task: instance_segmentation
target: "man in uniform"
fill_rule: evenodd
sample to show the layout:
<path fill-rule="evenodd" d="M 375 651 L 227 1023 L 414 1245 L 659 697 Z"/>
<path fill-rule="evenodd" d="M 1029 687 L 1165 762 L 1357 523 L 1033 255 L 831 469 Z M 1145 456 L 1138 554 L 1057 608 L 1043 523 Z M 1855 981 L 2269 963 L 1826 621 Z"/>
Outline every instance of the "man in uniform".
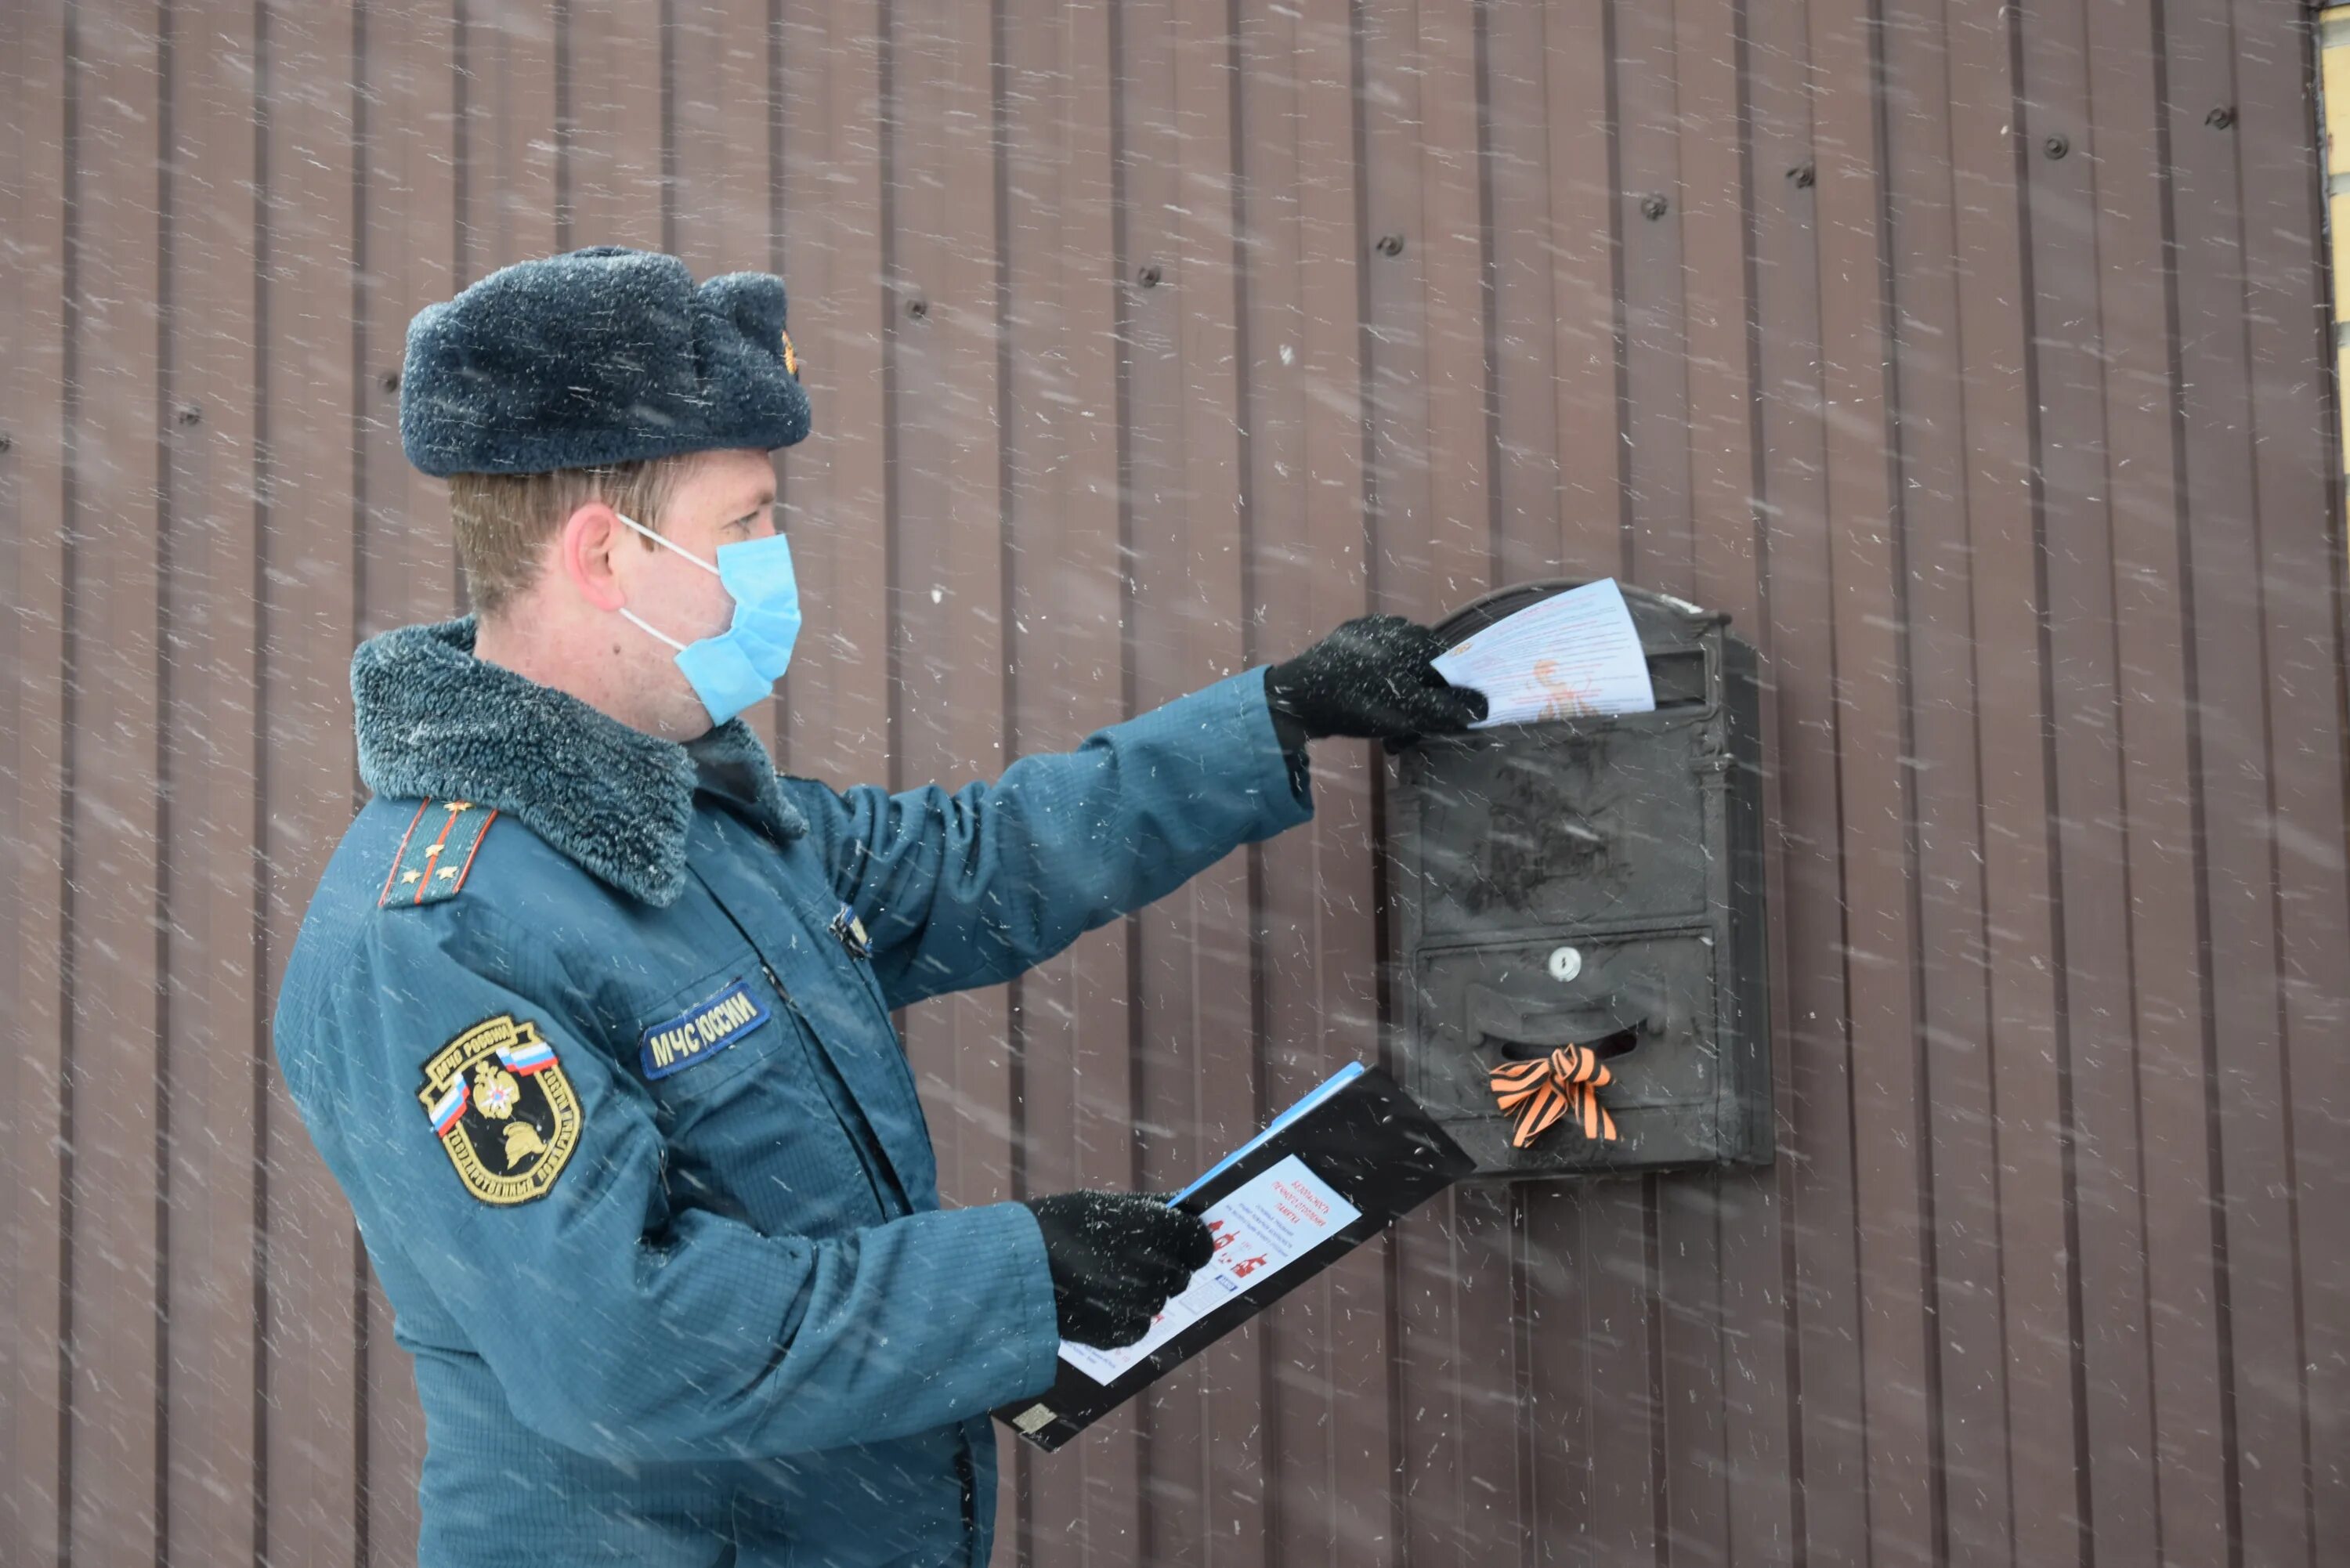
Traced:
<path fill-rule="evenodd" d="M 409 334 L 400 417 L 409 459 L 445 478 L 475 616 L 372 639 L 353 662 L 359 769 L 372 794 L 334 854 L 306 919 L 276 1008 L 276 1054 L 311 1136 L 352 1205 L 415 1371 L 429 1437 L 421 1486 L 423 1561 L 432 1565 L 984 1563 L 992 1537 L 995 1451 L 986 1412 L 1051 1385 L 1060 1339 L 1126 1345 L 1211 1253 L 1203 1224 L 1147 1195 L 1087 1192 L 942 1210 L 928 1134 L 890 1012 L 940 993 L 1003 981 L 1215 862 L 1311 815 L 1305 742 L 1322 733 L 1398 736 L 1466 725 L 1483 707 L 1430 670 L 1431 633 L 1392 617 L 1353 621 L 1289 663 L 1243 673 L 1093 736 L 1073 753 L 1022 759 L 995 784 L 890 793 L 779 776 L 740 711 L 767 694 L 789 658 L 800 615 L 786 540 L 773 528 L 774 452 L 809 432 L 780 279 L 743 273 L 695 284 L 676 258 L 603 246 L 504 269 L 415 317 Z"/>

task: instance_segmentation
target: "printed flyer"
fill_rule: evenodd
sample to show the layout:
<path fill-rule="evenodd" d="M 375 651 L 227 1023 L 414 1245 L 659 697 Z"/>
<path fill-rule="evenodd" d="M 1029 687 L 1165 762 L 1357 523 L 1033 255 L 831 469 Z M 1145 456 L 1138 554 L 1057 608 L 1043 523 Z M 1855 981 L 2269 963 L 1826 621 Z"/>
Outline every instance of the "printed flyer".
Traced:
<path fill-rule="evenodd" d="M 1217 1255 L 1161 1313 L 1144 1339 L 1124 1349 L 1106 1350 L 1063 1341 L 1059 1355 L 1098 1383 L 1107 1385 L 1187 1327 L 1256 1282 L 1298 1260 L 1359 1218 L 1359 1212 L 1293 1154 L 1201 1213 L 1216 1240 Z"/>

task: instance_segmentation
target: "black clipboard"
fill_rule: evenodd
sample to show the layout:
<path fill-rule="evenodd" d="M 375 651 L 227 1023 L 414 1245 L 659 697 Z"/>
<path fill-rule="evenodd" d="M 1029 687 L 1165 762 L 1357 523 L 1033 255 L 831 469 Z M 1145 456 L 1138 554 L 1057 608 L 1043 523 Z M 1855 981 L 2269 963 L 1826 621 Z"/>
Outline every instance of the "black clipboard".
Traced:
<path fill-rule="evenodd" d="M 1057 1376 L 1052 1389 L 993 1412 L 1019 1436 L 1045 1451 L 1057 1449 L 1102 1416 L 1320 1272 L 1364 1241 L 1471 1171 L 1474 1162 L 1387 1073 L 1367 1067 L 1210 1173 L 1176 1201 L 1189 1212 L 1211 1206 L 1293 1155 L 1359 1212 L 1356 1220 L 1198 1319 L 1106 1386 L 1066 1359 L 1056 1359 Z"/>

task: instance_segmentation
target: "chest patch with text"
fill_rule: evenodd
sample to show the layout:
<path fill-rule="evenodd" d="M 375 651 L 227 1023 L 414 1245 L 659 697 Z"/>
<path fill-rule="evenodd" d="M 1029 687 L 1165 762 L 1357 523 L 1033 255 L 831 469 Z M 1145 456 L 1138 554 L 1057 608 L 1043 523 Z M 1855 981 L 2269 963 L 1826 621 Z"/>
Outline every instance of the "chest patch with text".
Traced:
<path fill-rule="evenodd" d="M 769 1019 L 769 1010 L 753 994 L 746 981 L 738 981 L 713 997 L 669 1020 L 645 1029 L 640 1038 L 640 1065 L 646 1079 L 660 1079 L 699 1063 L 729 1047 Z"/>

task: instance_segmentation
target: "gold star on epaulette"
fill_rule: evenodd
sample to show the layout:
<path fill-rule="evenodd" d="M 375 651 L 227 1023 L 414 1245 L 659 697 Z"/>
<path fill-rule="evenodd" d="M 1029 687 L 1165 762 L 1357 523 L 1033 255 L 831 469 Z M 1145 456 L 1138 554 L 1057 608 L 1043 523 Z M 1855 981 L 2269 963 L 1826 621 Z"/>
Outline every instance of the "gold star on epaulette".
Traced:
<path fill-rule="evenodd" d="M 402 874 L 402 880 L 404 884 L 412 885 L 421 879 L 423 874 L 420 871 L 411 870 Z"/>
<path fill-rule="evenodd" d="M 452 866 L 441 867 L 435 875 L 443 879 L 453 880 L 457 877 L 459 870 L 458 867 Z"/>

